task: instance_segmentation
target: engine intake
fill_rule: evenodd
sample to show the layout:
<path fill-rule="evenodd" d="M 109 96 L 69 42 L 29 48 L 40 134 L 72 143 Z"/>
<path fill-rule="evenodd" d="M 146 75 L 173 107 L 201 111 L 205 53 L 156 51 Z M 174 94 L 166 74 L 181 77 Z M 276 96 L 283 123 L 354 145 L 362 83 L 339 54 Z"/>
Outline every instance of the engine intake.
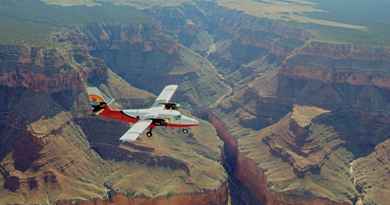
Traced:
<path fill-rule="evenodd" d="M 173 103 L 164 103 L 164 108 L 168 110 L 176 110 L 181 106 L 179 104 Z"/>
<path fill-rule="evenodd" d="M 161 119 L 153 119 L 153 122 L 152 123 L 156 126 L 166 126 L 167 124 L 167 122 L 165 120 Z"/>

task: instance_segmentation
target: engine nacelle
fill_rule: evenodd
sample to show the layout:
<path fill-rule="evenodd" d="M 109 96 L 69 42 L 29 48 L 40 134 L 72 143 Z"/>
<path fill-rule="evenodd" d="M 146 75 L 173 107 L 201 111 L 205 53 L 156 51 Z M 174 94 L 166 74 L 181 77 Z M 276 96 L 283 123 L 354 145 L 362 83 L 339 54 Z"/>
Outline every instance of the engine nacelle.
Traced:
<path fill-rule="evenodd" d="M 167 126 L 167 122 L 163 119 L 153 119 L 153 125 L 158 126 Z"/>
<path fill-rule="evenodd" d="M 180 108 L 180 104 L 174 103 L 165 103 L 163 104 L 165 109 L 170 110 L 178 110 L 176 109 Z"/>

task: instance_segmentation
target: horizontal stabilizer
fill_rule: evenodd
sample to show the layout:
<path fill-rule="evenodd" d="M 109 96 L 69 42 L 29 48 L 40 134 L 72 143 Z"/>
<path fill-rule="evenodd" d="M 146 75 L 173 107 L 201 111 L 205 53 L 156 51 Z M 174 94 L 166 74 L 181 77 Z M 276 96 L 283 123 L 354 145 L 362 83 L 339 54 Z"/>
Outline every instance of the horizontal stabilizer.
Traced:
<path fill-rule="evenodd" d="M 87 87 L 87 91 L 90 102 L 94 104 L 98 104 L 102 102 L 104 102 L 108 104 L 111 104 L 113 101 L 113 99 L 108 97 L 101 92 L 97 87 Z"/>

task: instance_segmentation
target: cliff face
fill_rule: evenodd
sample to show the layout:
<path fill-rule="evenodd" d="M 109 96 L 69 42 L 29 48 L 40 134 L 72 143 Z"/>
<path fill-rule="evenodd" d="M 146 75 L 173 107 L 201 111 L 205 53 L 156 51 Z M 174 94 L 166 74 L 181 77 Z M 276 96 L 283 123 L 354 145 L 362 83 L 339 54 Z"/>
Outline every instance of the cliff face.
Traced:
<path fill-rule="evenodd" d="M 388 183 L 389 177 L 389 157 L 390 155 L 389 150 L 390 148 L 389 143 L 389 139 L 380 144 L 378 144 L 373 152 L 366 156 L 358 159 L 351 163 L 351 171 L 353 178 L 353 182 L 356 186 L 359 193 L 360 193 L 360 197 L 359 201 L 365 204 L 386 204 L 388 199 L 389 187 Z"/>
<path fill-rule="evenodd" d="M 195 104 L 208 104 L 221 96 L 226 89 L 218 90 L 206 83 L 211 81 L 221 85 L 221 80 L 206 58 L 215 64 L 217 69 L 228 76 L 225 80 L 249 85 L 239 89 L 219 107 L 222 116 L 229 126 L 229 135 L 239 138 L 238 142 L 229 137 L 224 138 L 226 148 L 231 151 L 234 159 L 232 176 L 241 184 L 235 188 L 245 187 L 248 193 L 241 193 L 242 203 L 295 204 L 300 201 L 304 204 L 351 204 L 362 199 L 356 185 L 350 180 L 349 163 L 353 160 L 371 153 L 376 145 L 386 139 L 386 128 L 388 116 L 376 114 L 388 109 L 388 85 L 387 81 L 388 51 L 384 49 L 314 42 L 306 43 L 311 36 L 301 30 L 296 30 L 284 24 L 259 19 L 237 12 L 224 10 L 213 4 L 199 3 L 200 8 L 211 7 L 202 11 L 194 5 L 183 5 L 179 7 L 159 9 L 155 11 L 148 10 L 157 20 L 158 24 L 153 27 L 142 25 L 111 26 L 107 25 L 89 25 L 84 31 L 87 49 L 96 57 L 101 58 L 117 73 L 139 87 L 155 92 L 166 83 L 179 83 L 181 87 L 191 84 L 206 86 L 185 97 Z M 308 119 L 301 124 L 293 115 L 301 111 L 295 111 L 294 104 L 313 105 L 316 109 L 304 109 L 303 114 L 297 115 Z M 333 114 L 323 114 L 324 118 L 308 117 L 304 115 L 328 109 Z M 132 153 L 133 158 L 151 158 L 155 161 L 161 161 L 160 157 L 147 154 Z M 109 151 L 110 147 L 95 145 L 95 149 L 101 154 Z M 185 167 L 180 161 L 168 160 L 172 166 Z M 199 73 L 211 71 L 213 78 L 206 78 Z M 367 131 L 381 127 L 381 132 L 375 133 Z M 270 132 L 262 129 L 269 126 L 276 132 Z M 174 36 L 170 37 L 164 36 L 165 31 Z M 213 97 L 201 99 L 205 94 Z M 194 54 L 189 48 L 202 54 Z M 354 130 L 353 125 L 358 125 L 359 129 Z M 261 136 L 254 130 L 260 130 Z M 145 85 L 144 81 L 153 82 Z M 311 122 L 315 118 L 319 121 Z"/>
<path fill-rule="evenodd" d="M 0 163 L 0 204 L 195 204 L 199 205 L 226 204 L 229 190 L 232 204 L 303 204 L 385 204 L 388 200 L 388 150 L 390 83 L 388 70 L 390 51 L 384 48 L 371 48 L 352 45 L 312 42 L 310 33 L 273 20 L 265 20 L 220 6 L 212 1 L 196 1 L 162 7 L 134 1 L 134 5 L 145 4 L 141 12 L 120 5 L 95 7 L 88 11 L 87 23 L 79 23 L 77 14 L 70 20 L 53 18 L 54 25 L 69 25 L 49 37 L 58 48 L 50 48 L 0 45 L 0 136 Z M 88 104 L 85 91 L 85 84 L 96 86 L 115 98 L 121 107 L 142 107 L 150 105 L 155 96 L 165 84 L 178 83 L 180 88 L 176 96 L 182 102 L 188 102 L 192 107 L 215 106 L 217 115 L 207 116 L 217 130 L 205 122 L 191 134 L 184 137 L 174 131 L 157 130 L 153 138 L 142 138 L 136 143 L 122 145 L 115 139 L 126 131 L 127 125 L 88 116 Z M 215 139 L 218 134 L 224 142 L 223 164 L 229 175 L 229 181 L 220 163 L 221 142 Z M 136 19 L 146 14 L 150 17 L 147 22 Z M 40 24 L 45 15 L 31 21 Z M 87 11 L 81 5 L 76 13 Z M 120 19 L 111 18 L 111 12 Z M 12 9 L 13 2 L 6 7 Z M 54 11 L 61 11 L 58 5 Z"/>
<path fill-rule="evenodd" d="M 227 83 L 234 82 L 233 93 L 219 104 L 218 113 L 227 126 L 222 128 L 215 120 L 209 119 L 217 129 L 225 144 L 225 164 L 232 181 L 230 187 L 234 204 L 351 204 L 363 199 L 356 186 L 350 179 L 352 176 L 349 172 L 351 162 L 355 159 L 370 154 L 375 146 L 381 143 L 388 137 L 385 132 L 374 133 L 367 130 L 387 129 L 388 123 L 389 96 L 388 82 L 389 50 L 382 48 L 371 48 L 353 45 L 324 43 L 307 41 L 311 36 L 304 31 L 276 22 L 263 20 L 241 13 L 221 8 L 212 3 L 200 3 L 195 6 L 190 4 L 150 12 L 161 22 L 160 28 L 175 34 L 180 42 L 186 46 L 190 47 L 209 59 L 224 76 Z M 294 104 L 308 105 L 317 107 L 312 109 L 303 108 L 300 117 L 309 118 L 303 125 L 296 121 Z M 324 113 L 312 123 L 312 117 L 305 116 L 328 109 L 331 113 Z M 258 132 L 263 133 L 262 129 L 270 126 L 274 131 L 259 139 Z"/>
<path fill-rule="evenodd" d="M 221 73 L 226 74 L 236 72 L 234 76 L 234 80 L 241 80 L 251 75 L 255 75 L 256 71 L 265 69 L 280 64 L 285 57 L 293 50 L 303 45 L 306 40 L 310 38 L 310 34 L 303 30 L 294 28 L 283 23 L 262 19 L 236 11 L 227 9 L 214 2 L 199 2 L 192 4 L 185 4 L 179 7 L 158 9 L 150 12 L 160 24 L 162 29 L 170 33 L 175 33 L 179 41 L 208 58 L 216 67 Z"/>
<path fill-rule="evenodd" d="M 86 189 L 99 195 L 105 192 L 101 189 L 89 188 L 102 182 L 96 179 L 104 170 L 101 166 L 103 162 L 88 146 L 80 128 L 75 124 L 72 118 L 72 112 L 82 111 L 87 102 L 80 98 L 83 94 L 85 72 L 72 64 L 68 54 L 64 54 L 62 50 L 17 46 L 1 46 L 1 54 L 4 58 L 0 61 L 1 67 L 1 94 L 2 98 L 1 105 L 1 119 L 2 123 L 0 131 L 2 136 L 0 149 L 1 175 L 1 180 L 2 187 L 0 192 L 2 204 L 41 204 L 44 200 L 51 204 L 59 198 L 61 192 L 72 195 Z M 88 181 L 95 181 L 90 183 L 85 183 L 74 176 L 83 176 Z"/>
<path fill-rule="evenodd" d="M 307 205 L 311 204 L 326 205 L 347 205 L 351 203 L 345 202 L 336 202 L 328 199 L 324 197 L 320 197 L 310 196 L 310 194 L 302 195 L 301 196 L 294 193 L 282 193 L 270 191 L 268 185 L 267 178 L 263 170 L 259 169 L 256 165 L 256 162 L 244 156 L 239 155 L 237 161 L 237 170 L 236 177 L 242 182 L 244 186 L 248 187 L 258 201 L 265 204 L 276 205 Z"/>
<path fill-rule="evenodd" d="M 238 139 L 238 151 L 236 164 L 237 178 L 258 201 L 268 204 L 295 204 L 299 201 L 310 204 L 326 204 L 381 203 L 386 197 L 382 192 L 374 196 L 375 190 L 381 187 L 380 183 L 370 182 L 362 173 L 367 169 L 366 165 L 378 163 L 374 156 L 381 144 L 388 138 L 387 129 L 389 125 L 389 89 L 387 83 L 389 74 L 387 70 L 389 51 L 383 48 L 372 48 L 348 45 L 312 42 L 290 53 L 283 62 L 278 70 L 265 71 L 254 80 L 247 81 L 248 86 L 241 88 L 219 105 L 219 114 L 229 126 L 230 134 Z M 382 168 L 371 171 L 375 179 L 384 177 Z M 366 182 L 350 180 L 357 172 Z M 355 170 L 355 160 L 361 162 L 360 171 Z M 308 117 L 322 110 L 329 110 L 317 116 Z M 316 106 L 309 109 L 305 106 Z M 387 166 L 385 161 L 381 166 Z M 302 107 L 295 104 L 306 105 Z M 257 177 L 257 181 L 251 180 Z"/>
<path fill-rule="evenodd" d="M 328 196 L 319 196 L 314 195 L 308 191 L 303 190 L 295 191 L 291 190 L 282 192 L 275 187 L 281 188 L 279 183 L 285 184 L 280 180 L 287 180 L 286 185 L 290 184 L 291 188 L 295 186 L 302 188 L 303 186 L 295 184 L 298 183 L 292 179 L 297 177 L 294 173 L 293 163 L 298 163 L 300 162 L 287 157 L 283 160 L 290 161 L 291 165 L 277 160 L 273 155 L 278 155 L 274 152 L 283 151 L 289 152 L 288 150 L 280 149 L 269 149 L 265 142 L 256 142 L 256 144 L 245 142 L 249 139 L 243 139 L 246 141 L 238 143 L 234 136 L 230 134 L 229 130 L 219 118 L 215 114 L 209 113 L 208 118 L 216 128 L 219 135 L 225 142 L 225 165 L 234 184 L 230 184 L 230 189 L 234 197 L 233 202 L 240 204 L 254 204 L 258 203 L 267 204 L 351 204 L 347 201 L 343 202 L 330 200 Z M 274 140 L 278 140 L 287 136 L 272 136 Z M 285 126 L 279 130 L 285 132 Z M 259 161 L 259 158 L 263 159 L 265 161 Z"/>
<path fill-rule="evenodd" d="M 226 92 L 227 87 L 218 74 L 214 66 L 206 59 L 167 35 L 156 26 L 144 24 L 134 25 L 105 25 L 95 24 L 86 26 L 80 37 L 87 39 L 82 45 L 94 56 L 103 60 L 114 72 L 122 77 L 128 82 L 137 87 L 157 94 L 166 84 L 179 84 L 179 91 L 177 97 L 199 105 L 207 105 L 215 101 Z"/>
<path fill-rule="evenodd" d="M 10 87 L 24 87 L 34 91 L 54 92 L 66 89 L 71 89 L 80 90 L 82 87 L 82 79 L 83 73 L 79 70 L 73 69 L 69 62 L 68 56 L 66 56 L 59 51 L 54 49 L 35 48 L 31 48 L 20 46 L 16 46 L 0 45 L 0 84 Z"/>
<path fill-rule="evenodd" d="M 118 97 L 118 101 L 124 105 L 143 106 L 154 98 L 152 94 L 133 87 L 109 69 L 102 61 L 91 56 L 85 48 L 65 49 L 51 49 L 16 46 L 1 46 L 1 69 L 0 90 L 1 102 L 0 132 L 2 136 L 0 146 L 0 194 L 0 204 L 184 204 L 226 204 L 228 199 L 225 172 L 218 162 L 220 155 L 220 144 L 215 135 L 215 131 L 205 122 L 185 138 L 172 131 L 156 130 L 156 136 L 151 139 L 141 139 L 137 144 L 119 145 L 117 138 L 127 130 L 128 126 L 119 123 L 88 117 L 88 104 L 85 91 L 85 84 L 97 86 L 114 97 Z M 192 157 L 187 157 L 190 152 Z"/>
<path fill-rule="evenodd" d="M 381 187 L 372 184 L 364 185 L 363 180 L 368 180 L 367 175 L 362 175 L 364 169 L 355 170 L 354 158 L 361 163 L 359 168 L 366 167 L 365 163 L 381 163 L 381 167 L 387 166 L 385 161 L 377 162 L 373 154 L 367 159 L 358 157 L 373 153 L 383 153 L 378 155 L 385 156 L 384 152 L 375 150 L 373 145 L 381 143 L 388 138 L 388 121 L 378 120 L 380 116 L 367 116 L 366 114 L 334 113 L 316 107 L 294 106 L 292 112 L 271 126 L 263 129 L 259 133 L 248 130 L 244 132 L 242 128 L 238 129 L 233 121 L 229 121 L 228 129 L 216 125 L 215 120 L 211 120 L 220 132 L 223 140 L 227 143 L 239 139 L 235 152 L 234 145 L 230 152 L 235 154 L 229 164 L 232 168 L 230 176 L 237 179 L 240 184 L 248 190 L 249 196 L 256 199 L 257 203 L 272 204 L 352 204 L 363 199 L 372 200 L 367 192 L 374 193 L 375 187 Z M 383 169 L 375 170 L 375 179 L 385 177 Z M 371 191 L 364 191 L 358 186 L 363 186 Z M 354 173 L 359 173 L 360 177 L 354 178 Z M 376 200 L 383 200 L 383 194 L 381 198 L 377 196 Z M 354 129 L 348 126 L 353 126 L 359 129 Z M 384 130 L 384 132 L 375 132 L 378 130 Z M 384 146 L 378 145 L 378 149 Z"/>
<path fill-rule="evenodd" d="M 279 73 L 277 79 L 278 89 L 274 95 L 285 98 L 289 98 L 296 102 L 304 104 L 314 104 L 335 109 L 341 107 L 351 107 L 355 109 L 373 112 L 378 111 L 384 111 L 389 109 L 389 75 L 388 68 L 390 64 L 389 58 L 390 54 L 388 50 L 383 48 L 368 48 L 349 45 L 335 45 L 323 43 L 312 43 L 297 54 L 288 59 Z M 314 94 L 319 88 L 322 95 Z"/>
<path fill-rule="evenodd" d="M 263 72 L 253 80 L 246 81 L 247 85 L 239 90 L 229 99 L 224 101 L 220 107 L 225 112 L 239 116 L 241 126 L 257 129 L 273 124 L 289 112 L 293 104 L 314 105 L 333 110 L 351 110 L 355 112 L 380 113 L 386 113 L 389 109 L 389 90 L 388 86 L 389 76 L 387 68 L 390 64 L 389 59 L 389 50 L 382 48 L 371 48 L 340 44 L 334 44 L 313 42 L 301 48 L 294 51 L 284 60 L 279 69 Z"/>
<path fill-rule="evenodd" d="M 61 201 L 55 204 L 60 205 L 66 205 L 70 204 L 85 205 L 97 204 L 106 205 L 150 205 L 158 204 L 165 205 L 195 204 L 204 205 L 223 204 L 227 204 L 228 194 L 228 189 L 226 185 L 219 187 L 218 189 L 200 193 L 188 193 L 176 195 L 164 196 L 154 198 L 140 197 L 129 197 L 119 194 L 114 196 L 109 200 L 101 200 L 99 199 L 91 201 L 71 201 L 73 202 Z"/>

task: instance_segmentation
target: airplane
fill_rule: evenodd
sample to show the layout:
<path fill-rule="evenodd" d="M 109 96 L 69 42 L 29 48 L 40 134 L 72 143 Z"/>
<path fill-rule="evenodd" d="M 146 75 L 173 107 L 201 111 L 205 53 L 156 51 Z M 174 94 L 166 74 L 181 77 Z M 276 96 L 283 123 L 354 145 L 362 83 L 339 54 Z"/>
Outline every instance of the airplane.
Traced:
<path fill-rule="evenodd" d="M 132 124 L 131 128 L 121 136 L 119 140 L 122 142 L 134 142 L 146 129 L 150 130 L 145 134 L 149 137 L 152 137 L 152 130 L 158 126 L 170 128 L 181 128 L 184 134 L 188 134 L 191 127 L 199 126 L 199 121 L 190 117 L 184 115 L 178 111 L 179 105 L 170 101 L 179 86 L 176 85 L 168 85 L 161 92 L 151 107 L 143 109 L 126 109 L 122 110 L 116 109 L 110 106 L 115 100 L 106 96 L 96 87 L 88 87 L 87 91 L 90 102 L 93 109 L 92 112 L 96 115 L 106 118 L 123 122 L 128 124 Z"/>

